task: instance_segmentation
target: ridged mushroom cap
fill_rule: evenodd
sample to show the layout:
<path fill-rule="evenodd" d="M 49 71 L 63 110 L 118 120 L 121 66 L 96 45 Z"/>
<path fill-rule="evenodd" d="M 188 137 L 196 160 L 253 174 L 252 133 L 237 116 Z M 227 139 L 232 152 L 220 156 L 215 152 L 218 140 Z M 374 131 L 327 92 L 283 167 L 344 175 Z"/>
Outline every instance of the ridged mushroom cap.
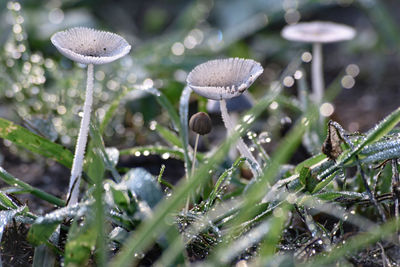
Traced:
<path fill-rule="evenodd" d="M 313 22 L 304 22 L 286 26 L 282 29 L 281 35 L 286 39 L 292 41 L 304 42 L 313 43 L 327 43 L 343 41 L 352 39 L 355 37 L 356 33 L 355 29 L 349 26 L 332 22 L 315 21 Z"/>
<path fill-rule="evenodd" d="M 260 63 L 250 59 L 232 58 L 222 59 L 208 61 L 197 66 L 190 72 L 186 80 L 189 87 L 193 89 L 196 93 L 209 99 L 217 100 L 228 99 L 238 96 L 244 92 L 262 73 L 263 69 Z"/>
<path fill-rule="evenodd" d="M 111 62 L 120 58 L 129 53 L 131 47 L 125 39 L 118 35 L 113 33 L 82 27 L 76 27 L 63 31 L 57 32 L 51 37 L 51 41 L 59 51 L 62 54 L 73 61 L 84 64 L 103 64 Z"/>

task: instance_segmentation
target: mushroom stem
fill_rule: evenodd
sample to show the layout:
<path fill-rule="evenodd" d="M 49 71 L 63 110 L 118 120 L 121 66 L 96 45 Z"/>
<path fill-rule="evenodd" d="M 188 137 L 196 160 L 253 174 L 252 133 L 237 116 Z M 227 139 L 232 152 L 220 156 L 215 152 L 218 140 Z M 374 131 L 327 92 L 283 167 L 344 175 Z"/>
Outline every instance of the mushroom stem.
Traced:
<path fill-rule="evenodd" d="M 254 178 L 258 176 L 259 174 L 260 167 L 258 163 L 252 154 L 247 146 L 244 142 L 240 136 L 237 142 L 237 148 L 241 154 L 241 155 L 247 159 L 246 162 L 250 169 L 252 173 Z M 235 131 L 235 127 L 229 115 L 227 110 L 226 101 L 223 99 L 220 100 L 220 105 L 222 117 L 224 123 L 229 135 Z"/>
<path fill-rule="evenodd" d="M 320 105 L 322 101 L 324 88 L 323 68 L 322 51 L 322 44 L 320 43 L 313 43 L 313 47 L 312 68 L 312 87 L 315 99 L 315 104 Z"/>
<path fill-rule="evenodd" d="M 93 71 L 94 67 L 93 64 L 88 64 L 87 71 L 87 83 L 85 101 L 83 109 L 83 116 L 81 122 L 79 133 L 74 156 L 71 173 L 69 186 L 68 201 L 68 206 L 76 204 L 78 201 L 80 182 L 84 159 L 85 150 L 89 129 L 90 118 L 93 99 Z"/>
<path fill-rule="evenodd" d="M 199 139 L 200 134 L 197 134 L 196 137 L 194 148 L 193 156 L 192 167 L 191 172 L 191 176 L 189 177 L 193 177 L 194 175 L 194 173 L 196 162 L 197 151 Z"/>
<path fill-rule="evenodd" d="M 188 175 L 187 178 L 188 180 L 194 176 L 194 173 L 196 164 L 196 160 L 198 144 L 200 134 L 196 134 L 196 138 L 194 148 L 192 165 L 191 169 L 191 173 L 190 178 Z M 185 213 L 187 213 L 189 208 L 190 196 L 190 194 L 187 198 L 185 209 Z"/>

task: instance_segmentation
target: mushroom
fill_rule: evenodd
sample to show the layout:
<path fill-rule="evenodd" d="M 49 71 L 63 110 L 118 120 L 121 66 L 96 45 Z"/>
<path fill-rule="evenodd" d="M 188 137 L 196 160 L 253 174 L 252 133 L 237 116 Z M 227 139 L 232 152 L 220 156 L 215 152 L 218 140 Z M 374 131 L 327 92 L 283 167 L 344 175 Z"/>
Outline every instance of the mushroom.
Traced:
<path fill-rule="evenodd" d="M 51 37 L 51 41 L 61 54 L 75 62 L 88 65 L 87 70 L 87 80 L 85 101 L 83 109 L 83 113 L 71 171 L 68 194 L 68 205 L 73 205 L 78 202 L 78 198 L 80 181 L 83 165 L 85 150 L 89 128 L 91 109 L 93 98 L 93 75 L 94 65 L 109 63 L 122 57 L 129 53 L 131 47 L 124 38 L 116 34 L 83 27 L 76 27 L 63 31 L 57 32 Z"/>
<path fill-rule="evenodd" d="M 239 119 L 240 113 L 246 111 L 250 109 L 254 106 L 254 100 L 250 94 L 246 90 L 244 93 L 236 97 L 226 100 L 227 109 L 230 115 L 233 124 L 237 124 Z M 206 108 L 208 112 L 213 114 L 220 113 L 220 105 L 219 101 L 208 99 Z M 229 157 L 232 159 L 237 156 L 237 151 L 235 147 L 232 147 L 229 152 Z"/>
<path fill-rule="evenodd" d="M 228 113 L 226 100 L 240 95 L 262 74 L 263 70 L 261 64 L 251 59 L 231 58 L 226 59 L 212 60 L 196 66 L 189 74 L 187 78 L 187 85 L 191 88 L 198 94 L 212 100 L 218 100 L 220 104 L 220 107 L 223 120 L 229 134 L 235 131 L 235 125 L 232 121 Z M 252 171 L 254 177 L 259 176 L 260 166 L 242 139 L 240 137 L 237 144 L 237 147 L 242 156 L 248 159 L 247 163 Z"/>
<path fill-rule="evenodd" d="M 349 26 L 332 22 L 315 21 L 313 22 L 304 22 L 286 26 L 282 29 L 282 37 L 288 40 L 293 41 L 311 43 L 313 44 L 312 76 L 312 87 L 315 98 L 315 102 L 320 105 L 323 97 L 324 86 L 322 54 L 322 44 L 350 40 L 354 38 L 356 34 L 355 29 Z"/>
<path fill-rule="evenodd" d="M 196 163 L 196 158 L 199 139 L 200 134 L 201 135 L 205 135 L 211 132 L 212 127 L 212 123 L 210 118 L 208 114 L 204 112 L 197 112 L 196 114 L 192 115 L 189 121 L 189 127 L 192 131 L 196 133 L 196 138 L 193 153 L 193 160 L 192 165 L 191 174 L 190 178 L 194 176 L 195 167 Z M 185 212 L 187 212 L 189 207 L 189 205 L 190 197 L 188 196 L 185 208 Z"/>

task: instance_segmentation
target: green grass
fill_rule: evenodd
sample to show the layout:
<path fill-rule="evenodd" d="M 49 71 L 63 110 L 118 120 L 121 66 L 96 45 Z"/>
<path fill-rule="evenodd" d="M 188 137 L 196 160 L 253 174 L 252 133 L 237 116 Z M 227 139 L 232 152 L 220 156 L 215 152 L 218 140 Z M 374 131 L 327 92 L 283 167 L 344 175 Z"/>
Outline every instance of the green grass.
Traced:
<path fill-rule="evenodd" d="M 303 50 L 292 52 L 292 48 L 273 33 L 266 32 L 265 16 L 274 27 L 282 23 L 282 10 L 278 1 L 260 5 L 256 9 L 266 16 L 250 15 L 237 29 L 227 13 L 216 2 L 209 16 L 219 15 L 226 20 L 218 36 L 223 36 L 223 41 L 215 45 L 215 32 L 197 23 L 207 18 L 208 14 L 196 1 L 189 1 L 167 31 L 157 38 L 144 41 L 135 48 L 128 63 L 114 65 L 100 69 L 97 84 L 102 86 L 102 94 L 95 95 L 97 113 L 93 113 L 79 205 L 65 208 L 64 196 L 55 196 L 14 176 L 4 167 L 0 167 L 0 178 L 7 186 L 0 189 L 0 236 L 13 224 L 20 223 L 30 228 L 26 238 L 34 250 L 35 264 L 54 263 L 56 259 L 62 259 L 66 265 L 129 266 L 151 263 L 157 266 L 188 266 L 195 262 L 203 266 L 231 266 L 244 259 L 249 266 L 313 266 L 348 265 L 371 261 L 383 265 L 382 258 L 394 266 L 396 259 L 386 256 L 392 248 L 399 249 L 400 218 L 395 209 L 400 200 L 397 194 L 398 174 L 400 108 L 395 109 L 366 133 L 344 133 L 339 142 L 342 152 L 334 161 L 320 152 L 327 122 L 321 123 L 318 108 L 312 104 L 306 77 L 308 65 L 300 60 Z M 82 77 L 77 66 L 66 67 L 52 56 L 40 56 L 43 61 L 51 60 L 55 66 L 50 68 L 40 61 L 30 63 L 46 76 L 47 83 L 34 84 L 24 69 L 32 54 L 28 40 L 19 41 L 14 33 L 4 43 L 26 45 L 26 53 L 19 59 L 14 59 L 3 49 L 0 54 L 0 91 L 9 97 L 0 97 L 0 101 L 12 106 L 18 115 L 0 119 L 0 137 L 5 141 L 7 153 L 14 153 L 27 162 L 35 162 L 45 169 L 49 162 L 71 168 L 75 135 L 79 120 L 74 113 L 82 102 Z M 178 76 L 191 70 L 193 66 L 208 59 L 229 56 L 247 56 L 266 62 L 275 60 L 280 63 L 265 64 L 268 77 L 257 80 L 250 90 L 256 97 L 254 106 L 240 117 L 237 130 L 217 145 L 212 136 L 202 137 L 204 151 L 197 153 L 197 164 L 193 177 L 186 179 L 192 166 L 193 154 L 188 126 L 189 111 L 205 108 L 205 100 L 192 92 Z M 183 177 L 174 177 L 174 185 L 165 179 L 166 173 L 175 166 L 163 160 L 159 176 L 153 175 L 143 168 L 120 167 L 119 162 L 138 156 L 178 160 L 184 167 Z M 253 153 L 263 164 L 261 176 L 245 179 L 247 170 L 244 158 L 229 159 L 228 155 L 239 137 L 245 137 L 249 131 L 253 132 Z M 361 1 L 353 7 L 364 11 L 371 20 L 385 17 L 384 24 L 377 27 L 379 35 L 392 46 L 400 40 L 393 21 L 384 4 L 376 3 L 374 11 Z M 186 49 L 183 57 L 172 55 L 171 46 L 191 33 L 194 28 L 201 28 L 205 42 L 193 49 Z M 331 102 L 341 93 L 341 72 L 326 89 L 324 101 Z M 300 91 L 299 97 L 281 84 L 286 76 L 292 77 L 297 70 L 303 71 L 303 77 L 295 82 Z M 310 0 L 299 4 L 298 10 L 302 13 L 329 10 L 330 6 Z M 34 196 L 32 201 L 43 200 L 37 205 L 46 205 L 43 214 L 18 200 L 21 194 Z M 345 46 L 350 54 L 366 48 L 355 42 Z M 288 116 L 292 122 L 283 135 L 279 121 L 287 121 Z M 265 130 L 271 140 L 267 143 L 256 141 Z M 380 39 L 373 53 L 377 56 L 385 43 Z M 14 18 L 25 15 L 17 10 L 6 11 Z M 141 83 L 149 77 L 155 86 L 147 87 Z M 238 14 L 253 12 L 236 5 Z M 116 90 L 108 88 L 111 80 L 118 85 Z M 186 212 L 184 207 L 189 196 L 191 208 Z M 151 29 L 162 26 L 162 17 Z M 135 75 L 136 82 L 129 82 L 128 75 Z M 16 121 L 21 117 L 29 128 Z M 159 14 L 154 9 L 148 14 Z M 15 65 L 9 68 L 11 58 Z M 366 184 L 372 191 L 367 193 Z"/>

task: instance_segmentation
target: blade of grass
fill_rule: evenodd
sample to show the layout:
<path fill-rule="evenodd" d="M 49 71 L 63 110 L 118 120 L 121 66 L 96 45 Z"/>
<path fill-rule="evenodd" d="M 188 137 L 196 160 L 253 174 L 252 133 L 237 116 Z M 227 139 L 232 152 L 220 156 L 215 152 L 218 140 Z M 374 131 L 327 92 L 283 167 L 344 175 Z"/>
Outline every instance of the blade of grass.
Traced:
<path fill-rule="evenodd" d="M 56 257 L 51 249 L 45 245 L 40 245 L 35 248 L 35 249 L 33 261 L 32 266 L 35 267 L 51 267 L 55 266 L 56 261 Z"/>
<path fill-rule="evenodd" d="M 176 130 L 180 130 L 180 120 L 179 116 L 171 102 L 168 99 L 164 94 L 155 88 L 145 88 L 137 87 L 137 89 L 139 89 L 149 93 L 155 96 L 157 101 L 168 113 L 171 119 Z"/>
<path fill-rule="evenodd" d="M 236 257 L 242 253 L 247 249 L 261 241 L 261 246 L 259 251 L 260 255 L 270 255 L 274 253 L 282 231 L 283 226 L 288 214 L 288 210 L 287 205 L 282 205 L 273 212 L 273 216 L 255 226 L 250 230 L 238 238 L 231 242 L 230 246 L 226 247 L 222 253 L 218 261 L 218 266 L 223 266 L 227 265 Z"/>
<path fill-rule="evenodd" d="M 160 136 L 166 141 L 172 145 L 178 147 L 178 148 L 182 148 L 182 143 L 178 136 L 173 132 L 165 127 L 157 123 L 155 127 L 155 129 Z"/>
<path fill-rule="evenodd" d="M 4 191 L 0 191 L 0 203 L 2 209 L 15 209 L 19 207 L 7 196 L 7 195 L 2 192 Z"/>
<path fill-rule="evenodd" d="M 99 266 L 105 266 L 106 259 L 105 240 L 105 219 L 103 203 L 103 179 L 105 171 L 105 165 L 103 159 L 103 154 L 100 147 L 94 147 L 93 152 L 94 156 L 92 157 L 92 161 L 90 165 L 88 174 L 92 177 L 95 182 L 95 186 L 93 194 L 94 195 L 95 203 L 94 207 L 95 213 L 95 222 L 97 223 L 92 223 L 90 219 L 88 223 L 97 228 L 95 232 L 96 254 L 95 252 L 96 260 L 96 264 Z M 91 242 L 90 238 L 93 238 L 93 236 L 87 236 L 87 242 Z M 84 234 L 81 234 L 81 238 L 85 240 Z M 81 225 L 76 227 L 81 228 Z"/>
<path fill-rule="evenodd" d="M 88 154 L 86 157 L 86 162 L 85 166 L 88 170 L 96 168 L 96 164 L 92 164 L 92 161 L 97 160 L 95 158 L 100 156 L 105 168 L 110 171 L 113 177 L 117 182 L 121 181 L 121 177 L 117 170 L 116 170 L 114 165 L 106 151 L 103 140 L 100 134 L 99 128 L 97 127 L 98 123 L 92 122 L 90 125 L 90 132 L 91 140 L 89 144 Z M 97 177 L 89 175 L 92 181 L 96 181 Z"/>
<path fill-rule="evenodd" d="M 14 177 L 6 171 L 1 167 L 0 168 L 0 179 L 2 180 L 6 183 L 12 186 L 16 186 L 20 187 L 28 192 L 33 195 L 48 202 L 57 206 L 61 207 L 65 206 L 65 201 L 45 192 L 39 189 L 35 188 L 28 184 Z"/>
<path fill-rule="evenodd" d="M 228 176 L 229 175 L 235 170 L 237 169 L 239 165 L 245 161 L 245 158 L 238 158 L 234 163 L 231 168 L 228 169 L 223 172 L 219 177 L 213 188 L 213 189 L 209 195 L 209 196 L 206 202 L 204 210 L 206 211 L 210 209 L 210 208 L 217 196 L 220 189 L 221 185 Z"/>
<path fill-rule="evenodd" d="M 188 134 L 187 130 L 188 118 L 188 104 L 191 92 L 191 90 L 189 87 L 185 87 L 183 91 L 180 99 L 179 110 L 179 116 L 172 104 L 164 94 L 158 90 L 154 88 L 138 88 L 150 93 L 155 96 L 157 101 L 168 113 L 176 129 L 179 133 L 181 146 L 177 146 L 183 148 L 185 162 L 185 166 L 186 170 L 190 169 L 191 164 L 188 152 Z M 176 143 L 177 139 L 172 142 Z"/>
<path fill-rule="evenodd" d="M 311 267 L 315 267 L 324 266 L 350 254 L 368 246 L 378 241 L 386 238 L 390 238 L 396 231 L 396 227 L 400 226 L 395 220 L 390 220 L 388 222 L 378 226 L 371 228 L 366 232 L 359 234 L 346 240 L 344 244 L 340 244 L 334 248 L 328 253 L 323 253 L 315 257 L 312 263 L 306 263 L 300 264 L 297 266 Z"/>
<path fill-rule="evenodd" d="M 189 157 L 188 148 L 189 144 L 188 143 L 188 119 L 189 99 L 192 92 L 191 88 L 187 86 L 183 89 L 179 104 L 180 126 L 180 131 L 179 133 L 181 138 L 182 146 L 184 153 L 185 166 L 186 170 L 186 175 L 189 176 L 188 172 L 191 168 L 192 163 Z"/>
<path fill-rule="evenodd" d="M 143 154 L 146 150 L 147 151 L 151 154 L 161 155 L 159 156 L 163 157 L 164 154 L 167 154 L 169 158 L 170 157 L 175 158 L 180 160 L 184 160 L 184 157 L 183 150 L 179 148 L 171 148 L 164 146 L 144 146 L 140 147 L 136 147 L 120 150 L 120 155 L 134 155 L 137 153 Z M 201 161 L 204 160 L 204 154 L 198 152 L 196 156 L 197 160 Z"/>
<path fill-rule="evenodd" d="M 31 132 L 25 128 L 15 124 L 12 122 L 2 118 L 0 118 L 0 137 L 8 140 L 19 146 L 26 148 L 30 151 L 43 156 L 54 160 L 70 169 L 72 165 L 73 155 L 68 149 L 58 144 L 52 142 L 42 137 Z"/>
<path fill-rule="evenodd" d="M 284 204 L 277 208 L 273 212 L 273 216 L 270 220 L 270 230 L 263 239 L 260 245 L 259 256 L 260 258 L 272 256 L 276 252 L 278 244 L 282 235 L 282 232 L 289 214 L 288 214 L 290 209 L 288 204 Z"/>
<path fill-rule="evenodd" d="M 126 94 L 132 90 L 134 89 L 132 88 L 129 89 L 123 85 L 122 90 L 115 99 L 114 99 L 106 112 L 104 117 L 99 127 L 99 131 L 101 136 L 103 134 L 105 129 L 111 120 L 114 114 L 120 104 L 121 100 L 126 96 Z"/>

